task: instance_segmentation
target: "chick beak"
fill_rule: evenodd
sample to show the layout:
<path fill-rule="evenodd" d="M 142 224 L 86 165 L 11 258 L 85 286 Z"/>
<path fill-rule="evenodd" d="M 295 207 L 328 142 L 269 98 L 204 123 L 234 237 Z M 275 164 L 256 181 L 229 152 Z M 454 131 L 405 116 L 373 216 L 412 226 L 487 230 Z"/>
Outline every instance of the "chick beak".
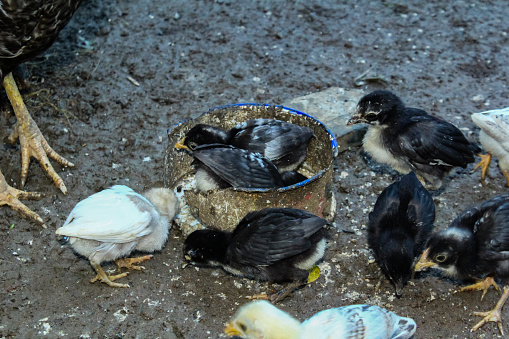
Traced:
<path fill-rule="evenodd" d="M 360 123 L 367 123 L 368 121 L 364 118 L 362 113 L 357 109 L 356 111 L 347 122 L 347 126 L 349 126 Z"/>
<path fill-rule="evenodd" d="M 423 271 L 431 267 L 437 266 L 437 263 L 436 263 L 432 261 L 428 258 L 429 253 L 429 249 L 427 249 L 421 256 L 419 260 L 415 266 L 414 271 L 417 272 Z"/>
<path fill-rule="evenodd" d="M 240 336 L 243 334 L 240 332 L 235 328 L 233 326 L 231 323 L 228 323 L 225 328 L 224 330 L 225 334 L 226 334 L 231 337 L 234 336 Z"/>
<path fill-rule="evenodd" d="M 403 286 L 404 288 L 403 283 L 396 283 L 395 286 L 396 290 L 395 293 L 397 298 L 401 298 L 402 294 Z"/>
<path fill-rule="evenodd" d="M 184 144 L 185 138 L 184 136 L 183 138 L 178 141 L 175 145 L 174 148 L 179 149 L 189 149 L 189 147 Z"/>

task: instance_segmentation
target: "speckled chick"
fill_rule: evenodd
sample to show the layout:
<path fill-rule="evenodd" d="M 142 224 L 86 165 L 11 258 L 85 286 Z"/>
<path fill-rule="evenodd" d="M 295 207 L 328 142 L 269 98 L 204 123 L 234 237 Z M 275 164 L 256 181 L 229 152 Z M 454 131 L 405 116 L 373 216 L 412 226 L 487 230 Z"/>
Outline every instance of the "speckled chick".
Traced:
<path fill-rule="evenodd" d="M 410 318 L 401 317 L 383 308 L 369 305 L 353 305 L 330 309 L 319 312 L 301 324 L 298 320 L 266 301 L 254 301 L 241 307 L 225 328 L 225 333 L 230 336 L 237 335 L 247 339 L 334 339 L 341 338 L 364 339 L 404 339 L 409 338 L 416 332 L 416 322 Z"/>
<path fill-rule="evenodd" d="M 372 211 L 369 215 L 367 230 L 368 246 L 373 251 L 375 258 L 383 273 L 394 285 L 396 289 L 396 296 L 401 297 L 404 286 L 411 278 L 415 261 L 422 253 L 432 231 L 435 217 L 435 205 L 432 197 L 417 179 L 415 174 L 411 172 L 383 190 L 379 196 Z"/>
<path fill-rule="evenodd" d="M 133 269 L 141 269 L 136 263 L 149 259 L 151 255 L 144 256 L 139 258 L 124 258 L 134 251 L 153 252 L 161 249 L 166 242 L 169 229 L 169 223 L 174 217 L 178 209 L 177 199 L 173 191 L 165 188 L 153 188 L 140 195 L 127 186 L 115 185 L 115 186 L 92 195 L 77 204 L 71 212 L 63 226 L 56 230 L 56 234 L 66 237 L 71 247 L 79 254 L 89 259 L 92 266 L 98 274 L 91 282 L 99 280 L 113 287 L 129 287 L 129 285 L 116 283 L 112 281 L 127 275 L 126 273 L 108 277 L 101 266 L 101 262 L 115 261 L 118 266 Z"/>
<path fill-rule="evenodd" d="M 230 145 L 256 153 L 259 153 L 274 163 L 279 171 L 286 171 L 295 170 L 305 159 L 308 145 L 314 134 L 312 129 L 276 119 L 251 119 L 238 124 L 227 132 L 218 127 L 204 124 L 199 124 L 195 126 L 187 132 L 185 138 L 179 142 L 179 145 L 184 145 L 189 148 L 193 149 L 197 146 L 207 144 L 218 143 Z"/>
<path fill-rule="evenodd" d="M 432 190 L 439 189 L 442 185 L 442 179 L 455 167 L 465 168 L 468 164 L 474 162 L 474 154 L 480 151 L 479 147 L 470 143 L 457 127 L 442 119 L 432 116 L 421 109 L 406 107 L 398 96 L 389 91 L 375 91 L 361 98 L 358 104 L 355 113 L 348 122 L 349 125 L 359 123 L 366 123 L 371 124 L 363 140 L 363 148 L 378 162 L 387 164 L 402 174 L 406 174 L 411 171 L 415 172 L 419 179 L 427 189 Z"/>
<path fill-rule="evenodd" d="M 479 139 L 487 154 L 478 154 L 481 158 L 481 160 L 474 169 L 482 168 L 481 177 L 483 181 L 488 171 L 492 156 L 497 157 L 499 167 L 506 179 L 508 185 L 509 187 L 509 107 L 501 109 L 472 114 L 471 118 L 476 125 L 481 128 Z"/>

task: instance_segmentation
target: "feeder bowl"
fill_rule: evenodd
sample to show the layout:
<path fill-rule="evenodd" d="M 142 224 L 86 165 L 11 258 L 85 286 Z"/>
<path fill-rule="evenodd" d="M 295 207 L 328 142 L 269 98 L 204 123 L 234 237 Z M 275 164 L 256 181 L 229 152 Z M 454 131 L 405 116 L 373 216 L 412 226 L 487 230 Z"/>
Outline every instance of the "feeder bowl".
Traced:
<path fill-rule="evenodd" d="M 309 115 L 283 106 L 263 104 L 234 104 L 211 109 L 196 118 L 178 123 L 168 132 L 168 144 L 164 161 L 164 186 L 173 189 L 179 198 L 180 212 L 175 221 L 185 236 L 196 230 L 204 227 L 232 232 L 239 222 L 247 213 L 269 207 L 294 208 L 306 210 L 329 221 L 334 218 L 336 207 L 333 186 L 334 159 L 337 155 L 338 146 L 332 133 L 321 122 Z M 311 128 L 315 134 L 308 146 L 306 160 L 296 170 L 309 178 L 304 181 L 287 187 L 271 189 L 243 188 L 230 188 L 201 192 L 194 188 L 194 169 L 192 165 L 193 158 L 188 151 L 174 148 L 175 144 L 194 126 L 201 123 L 217 126 L 227 130 L 244 121 L 257 118 L 276 119 Z"/>

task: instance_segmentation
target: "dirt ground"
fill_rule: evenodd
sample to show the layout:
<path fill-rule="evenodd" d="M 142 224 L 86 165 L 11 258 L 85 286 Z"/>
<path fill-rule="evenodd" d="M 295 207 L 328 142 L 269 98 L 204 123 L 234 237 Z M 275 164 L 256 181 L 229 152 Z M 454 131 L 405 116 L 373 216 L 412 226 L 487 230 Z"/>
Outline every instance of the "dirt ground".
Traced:
<path fill-rule="evenodd" d="M 355 78 L 368 70 L 385 78 L 387 82 L 368 82 L 360 87 L 367 92 L 385 87 L 398 93 L 410 106 L 419 107 L 453 122 L 475 141 L 479 132 L 469 117 L 472 112 L 507 106 L 509 92 L 507 88 L 509 51 L 506 1 L 268 1 L 196 0 L 192 1 L 90 0 L 84 2 L 51 49 L 28 64 L 32 87 L 24 92 L 28 106 L 45 137 L 60 154 L 76 164 L 76 168 L 62 168 L 54 163 L 69 189 L 69 195 L 61 194 L 34 160 L 31 165 L 26 190 L 46 193 L 45 199 L 25 203 L 45 219 L 47 230 L 29 222 L 7 207 L 0 207 L 0 337 L 33 338 L 214 338 L 223 337 L 223 325 L 245 301 L 244 296 L 269 290 L 270 285 L 233 277 L 217 269 L 181 268 L 183 236 L 173 228 L 167 246 L 145 265 L 145 272 L 133 272 L 122 280 L 132 287 L 118 290 L 89 280 L 94 276 L 90 264 L 59 242 L 55 232 L 78 201 L 113 184 L 125 184 L 138 191 L 161 185 L 167 129 L 184 118 L 191 118 L 215 106 L 239 102 L 281 103 L 289 99 L 332 87 L 355 88 Z M 378 194 L 398 177 L 392 170 L 367 162 L 359 148 L 338 155 L 336 177 L 337 216 L 330 231 L 333 240 L 326 253 L 320 280 L 295 292 L 278 306 L 302 320 L 323 309 L 357 303 L 377 304 L 415 320 L 418 326 L 415 338 L 501 338 L 495 325 L 490 323 L 471 335 L 469 330 L 479 319 L 470 313 L 492 309 L 500 294 L 491 290 L 481 303 L 481 292 L 455 294 L 459 284 L 430 273 L 420 274 L 406 287 L 402 298 L 396 299 L 392 285 L 385 283 L 379 292 L 374 292 L 376 265 L 371 263 L 363 228 Z M 507 191 L 503 177 L 494 163 L 486 187 L 479 184 L 480 173 L 469 174 L 472 167 L 455 170 L 441 191 L 433 193 L 437 208 L 436 229 L 443 229 L 467 205 Z M 0 151 L 0 168 L 11 185 L 19 184 L 20 162 L 19 146 L 5 144 Z M 2 141 L 8 134 L 16 121 L 2 92 L 0 121 Z M 505 331 L 509 333 L 509 306 L 503 311 Z"/>

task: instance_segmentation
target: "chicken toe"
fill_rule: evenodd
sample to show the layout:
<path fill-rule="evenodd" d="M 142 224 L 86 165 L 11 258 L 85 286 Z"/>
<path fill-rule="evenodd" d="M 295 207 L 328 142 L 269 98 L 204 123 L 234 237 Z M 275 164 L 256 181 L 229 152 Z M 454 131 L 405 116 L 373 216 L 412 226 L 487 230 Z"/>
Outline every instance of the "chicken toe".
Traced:
<path fill-rule="evenodd" d="M 129 269 L 141 270 L 145 268 L 142 266 L 136 265 L 141 262 L 152 258 L 152 255 L 145 255 L 145 256 L 134 258 L 122 258 L 115 260 L 116 266 L 120 269 L 123 267 Z"/>
<path fill-rule="evenodd" d="M 16 189 L 8 185 L 2 173 L 0 171 L 0 206 L 5 205 L 9 206 L 15 210 L 19 211 L 22 215 L 28 219 L 32 220 L 42 225 L 42 227 L 46 228 L 43 219 L 36 213 L 31 210 L 18 199 L 40 199 L 42 196 L 42 194 L 33 192 L 27 192 Z"/>
<path fill-rule="evenodd" d="M 13 132 L 9 137 L 9 142 L 14 142 L 19 138 L 22 153 L 21 188 L 25 184 L 28 173 L 28 169 L 31 157 L 35 157 L 44 169 L 53 180 L 56 186 L 66 195 L 67 189 L 62 179 L 54 169 L 49 160 L 50 157 L 62 165 L 71 167 L 75 165 L 62 157 L 51 148 L 39 129 L 37 125 L 30 115 L 19 92 L 11 73 L 9 73 L 4 79 L 3 85 L 6 91 L 16 116 L 17 122 Z"/>
<path fill-rule="evenodd" d="M 109 276 L 106 273 L 100 265 L 92 264 L 93 267 L 97 273 L 96 277 L 91 280 L 91 284 L 97 281 L 100 281 L 107 284 L 112 287 L 119 287 L 128 288 L 131 287 L 127 284 L 122 284 L 113 282 L 113 281 L 126 276 L 128 275 L 128 271 L 117 275 Z"/>

